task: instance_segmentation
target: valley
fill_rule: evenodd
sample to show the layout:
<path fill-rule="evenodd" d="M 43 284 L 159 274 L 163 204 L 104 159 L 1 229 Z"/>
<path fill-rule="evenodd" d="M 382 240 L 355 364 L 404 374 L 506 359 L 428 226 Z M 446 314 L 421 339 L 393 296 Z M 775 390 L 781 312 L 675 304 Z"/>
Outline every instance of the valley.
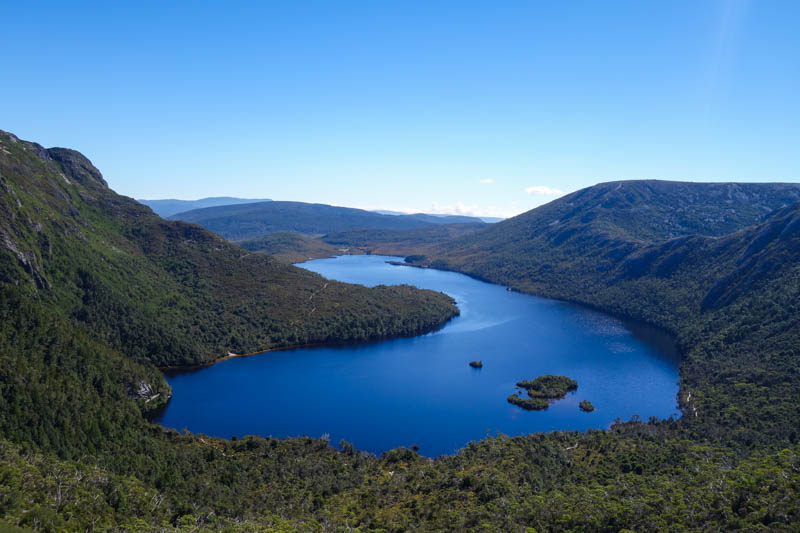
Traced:
<path fill-rule="evenodd" d="M 286 350 L 227 360 L 210 368 L 188 371 L 170 370 L 166 375 L 174 394 L 164 413 L 155 420 L 164 426 L 225 438 L 235 435 L 270 435 L 280 438 L 327 434 L 334 445 L 343 439 L 364 451 L 379 455 L 401 446 L 417 445 L 419 454 L 427 457 L 454 454 L 470 442 L 486 437 L 487 430 L 512 436 L 541 431 L 605 429 L 617 419 L 677 418 L 677 363 L 668 343 L 657 343 L 636 335 L 621 321 L 585 308 L 507 291 L 501 286 L 484 283 L 457 273 L 399 267 L 388 263 L 399 258 L 370 255 L 356 255 L 306 262 L 301 266 L 332 279 L 371 286 L 407 284 L 448 294 L 455 299 L 461 313 L 441 329 L 424 336 L 371 343 Z M 546 412 L 527 414 L 507 405 L 506 398 L 521 375 L 540 375 L 555 372 L 579 376 L 582 394 L 589 395 L 602 407 L 590 417 L 580 415 L 577 396 L 564 399 L 569 383 L 560 395 L 556 384 L 547 389 L 547 398 L 560 399 Z M 480 357 L 484 366 L 478 373 L 467 362 Z"/>
<path fill-rule="evenodd" d="M 158 367 L 199 365 L 228 354 L 305 345 L 404 339 L 362 346 L 390 347 L 446 339 L 476 311 L 458 298 L 405 285 L 356 286 L 331 269 L 325 278 L 268 255 L 247 250 L 195 224 L 163 220 L 139 203 L 114 193 L 88 159 L 69 149 L 47 149 L 3 132 L 0 153 L 0 403 L 0 520 L 27 529 L 58 531 L 149 531 L 162 527 L 180 531 L 319 531 L 356 526 L 362 530 L 587 530 L 744 529 L 791 530 L 799 522 L 800 460 L 798 395 L 800 292 L 800 187 L 793 184 L 699 184 L 641 181 L 602 184 L 584 189 L 516 217 L 490 225 L 439 224 L 400 229 L 341 228 L 297 237 L 283 234 L 270 244 L 301 257 L 311 248 L 322 254 L 354 245 L 360 253 L 397 253 L 419 269 L 396 268 L 370 255 L 351 256 L 353 261 L 373 261 L 401 276 L 448 276 L 457 271 L 486 282 L 505 298 L 548 302 L 550 318 L 571 301 L 672 332 L 680 350 L 678 396 L 666 386 L 668 402 L 679 403 L 680 418 L 659 410 L 591 423 L 610 413 L 608 401 L 592 384 L 598 369 L 519 368 L 500 381 L 492 403 L 531 417 L 558 415 L 558 401 L 546 411 L 527 413 L 505 403 L 509 385 L 525 376 L 561 373 L 575 378 L 597 409 L 568 406 L 576 426 L 516 429 L 517 436 L 465 434 L 443 448 L 412 437 L 367 447 L 381 456 L 323 434 L 283 438 L 240 435 L 242 429 L 224 429 L 216 436 L 166 428 L 146 421 L 158 410 L 188 399 L 177 384 L 171 389 Z M 325 404 L 325 365 L 335 364 L 337 347 L 232 359 L 199 372 L 222 371 L 242 364 L 293 363 L 306 354 L 324 354 L 286 383 L 313 383 L 295 402 L 316 396 Z M 456 349 L 452 366 L 465 380 L 493 378 L 492 346 L 473 341 L 480 353 Z M 436 430 L 447 436 L 446 414 L 437 415 Z M 375 402 L 379 389 L 359 400 L 363 407 Z M 652 380 L 635 378 L 629 386 L 649 387 Z M 570 350 L 585 364 L 587 349 Z M 481 371 L 468 367 L 469 360 L 483 360 Z M 406 370 L 416 365 L 389 356 Z"/>
<path fill-rule="evenodd" d="M 375 2 L 172 2 L 3 2 L 0 144 L 0 533 L 800 533 L 800 97 L 800 2 L 737 0 L 658 2 L 474 2 L 394 0 Z"/>

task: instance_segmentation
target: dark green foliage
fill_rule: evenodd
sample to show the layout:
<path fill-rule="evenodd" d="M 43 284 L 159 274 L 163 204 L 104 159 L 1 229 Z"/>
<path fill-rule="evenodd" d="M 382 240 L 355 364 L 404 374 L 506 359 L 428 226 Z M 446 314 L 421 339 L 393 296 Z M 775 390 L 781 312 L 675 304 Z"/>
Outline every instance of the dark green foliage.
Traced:
<path fill-rule="evenodd" d="M 521 388 L 526 389 L 530 398 L 542 398 L 547 400 L 562 399 L 568 392 L 577 390 L 579 384 L 574 380 L 565 376 L 545 375 L 537 377 L 533 380 L 528 380 L 517 382 L 516 385 Z"/>
<path fill-rule="evenodd" d="M 591 402 L 587 400 L 583 400 L 579 403 L 579 407 L 582 411 L 587 412 L 591 412 L 595 410 L 595 408 Z"/>
<path fill-rule="evenodd" d="M 507 397 L 508 402 L 527 410 L 543 410 L 549 408 L 549 403 L 546 399 L 538 397 L 523 398 L 516 394 L 513 394 Z"/>
<path fill-rule="evenodd" d="M 360 341 L 417 334 L 435 329 L 457 312 L 449 296 L 407 287 L 364 287 L 328 281 L 315 274 L 285 264 L 262 254 L 250 254 L 197 226 L 161 220 L 147 208 L 108 189 L 101 175 L 82 154 L 64 149 L 47 149 L 0 133 L 3 150 L 0 159 L 0 280 L 29 292 L 31 297 L 84 327 L 91 336 L 137 360 L 162 365 L 204 364 L 228 353 L 246 353 L 294 345 Z"/>
<path fill-rule="evenodd" d="M 292 232 L 276 232 L 253 239 L 238 242 L 240 246 L 250 251 L 267 253 L 290 263 L 302 262 L 312 259 L 337 256 L 350 251 L 345 248 L 340 248 L 329 244 L 318 238 Z"/>
<path fill-rule="evenodd" d="M 517 387 L 526 389 L 529 398 L 523 398 L 516 394 L 510 395 L 507 399 L 508 402 L 527 410 L 543 410 L 548 408 L 551 401 L 563 398 L 568 392 L 576 390 L 579 387 L 576 381 L 564 376 L 546 375 L 537 377 L 533 380 L 524 380 L 516 383 Z"/>

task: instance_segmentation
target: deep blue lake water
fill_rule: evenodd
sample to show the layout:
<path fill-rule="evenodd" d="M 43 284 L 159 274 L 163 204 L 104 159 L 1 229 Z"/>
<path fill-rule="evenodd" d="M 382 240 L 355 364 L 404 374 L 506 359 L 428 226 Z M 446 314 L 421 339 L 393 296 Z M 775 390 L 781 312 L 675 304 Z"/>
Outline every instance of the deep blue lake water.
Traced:
<path fill-rule="evenodd" d="M 399 258 L 376 256 L 344 256 L 312 261 L 299 265 L 332 279 L 368 285 L 405 283 L 444 292 L 455 298 L 462 314 L 437 332 L 417 337 L 352 346 L 297 349 L 228 360 L 204 369 L 167 374 L 174 393 L 171 402 L 156 422 L 171 427 L 227 438 L 252 434 L 277 437 L 329 435 L 333 445 L 344 439 L 363 450 L 378 453 L 399 446 L 418 444 L 422 455 L 452 454 L 469 442 L 497 432 L 512 435 L 555 430 L 581 430 L 607 427 L 616 419 L 680 416 L 677 407 L 677 361 L 669 338 L 656 332 L 576 305 L 524 295 L 456 273 L 386 264 Z M 544 411 L 525 411 L 506 402 L 517 381 L 545 374 L 565 375 L 577 380 L 580 388 Z M 597 408 L 592 414 L 579 411 L 578 402 L 588 398 Z M 482 360 L 485 366 L 480 371 L 467 366 L 471 360 Z"/>

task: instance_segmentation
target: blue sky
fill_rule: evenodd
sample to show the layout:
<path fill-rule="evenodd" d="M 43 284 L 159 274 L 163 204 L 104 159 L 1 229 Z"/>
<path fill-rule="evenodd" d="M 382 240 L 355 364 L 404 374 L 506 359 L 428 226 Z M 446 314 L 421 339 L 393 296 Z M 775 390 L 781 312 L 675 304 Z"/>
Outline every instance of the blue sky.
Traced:
<path fill-rule="evenodd" d="M 0 43 L 4 52 L 0 72 L 0 128 L 47 146 L 66 146 L 82 151 L 100 168 L 115 191 L 138 198 L 195 198 L 221 195 L 319 202 L 358 207 L 503 216 L 516 214 L 571 191 L 606 180 L 650 178 L 701 181 L 800 181 L 800 1 L 474 2 L 462 1 L 192 2 L 12 2 L 0 2 Z"/>

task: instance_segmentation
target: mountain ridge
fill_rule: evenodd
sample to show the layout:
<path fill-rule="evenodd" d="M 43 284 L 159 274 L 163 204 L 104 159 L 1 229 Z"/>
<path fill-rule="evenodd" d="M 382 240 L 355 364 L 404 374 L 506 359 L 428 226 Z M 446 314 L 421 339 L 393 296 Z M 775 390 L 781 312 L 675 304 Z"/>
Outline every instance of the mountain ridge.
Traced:
<path fill-rule="evenodd" d="M 446 297 L 405 287 L 381 287 L 375 290 L 325 280 L 316 274 L 290 266 L 262 254 L 251 254 L 204 229 L 182 222 L 164 221 L 136 201 L 114 193 L 91 162 L 76 151 L 59 148 L 51 150 L 0 132 L 0 192 L 0 264 L 4 267 L 0 280 L 25 290 L 89 329 L 96 338 L 135 358 L 160 364 L 195 364 L 212 360 L 228 352 L 249 352 L 294 344 L 362 340 L 419 332 L 433 328 Z M 356 308 L 370 308 L 369 316 L 356 312 Z M 312 305 L 308 304 L 310 294 L 316 294 Z"/>
<path fill-rule="evenodd" d="M 786 205 L 800 189 L 800 184 L 754 184 L 738 201 L 746 204 L 755 194 L 766 205 L 722 217 L 711 199 L 700 211 L 703 217 L 687 211 L 686 217 L 707 234 L 674 235 L 676 226 L 666 219 L 631 216 L 631 209 L 608 213 L 607 209 L 619 209 L 620 200 L 641 201 L 639 187 L 618 194 L 617 183 L 584 191 L 455 240 L 425 248 L 407 259 L 411 264 L 454 270 L 527 293 L 582 303 L 616 315 L 644 321 L 675 333 L 684 354 L 681 370 L 681 406 L 692 415 L 685 423 L 705 438 L 728 440 L 725 428 L 735 426 L 739 442 L 758 443 L 793 442 L 800 424 L 800 412 L 793 412 L 787 399 L 800 394 L 800 388 L 775 376 L 800 371 L 800 310 L 796 301 L 800 299 L 800 201 Z M 742 395 L 743 386 L 770 387 L 771 404 L 758 395 Z M 720 190 L 743 190 L 727 184 L 720 188 L 708 187 L 716 197 Z M 576 201 L 588 198 L 590 208 L 576 209 Z M 738 417 L 731 416 L 730 405 L 738 407 Z M 671 199 L 655 198 L 663 206 Z M 772 205 L 776 208 L 765 215 L 760 214 Z M 610 198 L 614 206 L 603 205 Z M 727 202 L 721 209 L 729 213 Z M 644 212 L 654 211 L 650 204 Z"/>
<path fill-rule="evenodd" d="M 270 199 L 247 199 L 232 197 L 207 197 L 196 200 L 164 199 L 137 199 L 137 201 L 151 208 L 157 214 L 163 218 L 167 218 L 173 215 L 190 210 L 207 207 L 221 206 L 270 201 Z"/>
<path fill-rule="evenodd" d="M 445 224 L 471 222 L 484 223 L 475 218 L 449 215 L 442 217 L 422 214 L 402 215 L 387 215 L 359 209 L 314 203 L 279 201 L 266 202 L 199 209 L 174 215 L 170 218 L 198 224 L 232 241 L 242 241 L 255 239 L 271 233 L 288 231 L 313 236 L 359 228 L 380 229 L 412 229 Z"/>

